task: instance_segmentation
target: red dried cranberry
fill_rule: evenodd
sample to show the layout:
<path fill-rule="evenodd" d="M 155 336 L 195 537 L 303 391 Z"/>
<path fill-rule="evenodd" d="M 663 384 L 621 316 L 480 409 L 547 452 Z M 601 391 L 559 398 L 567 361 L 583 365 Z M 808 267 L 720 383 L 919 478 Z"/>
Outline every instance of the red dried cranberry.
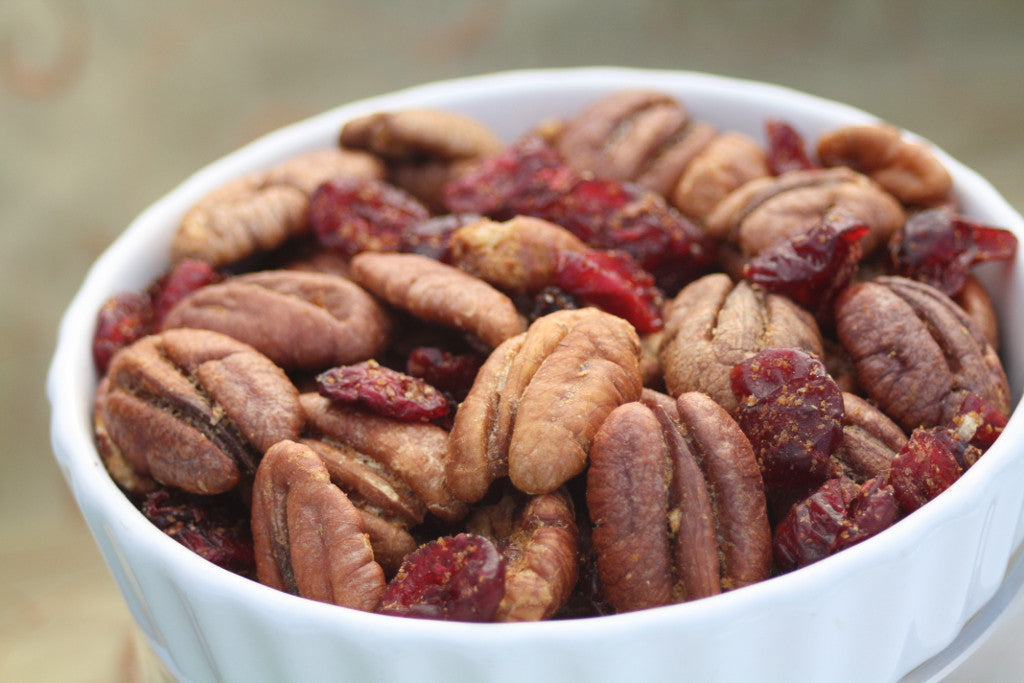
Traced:
<path fill-rule="evenodd" d="M 95 366 L 101 374 L 105 373 L 114 354 L 119 350 L 146 335 L 154 331 L 154 317 L 151 299 L 146 293 L 126 292 L 115 295 L 106 301 L 98 312 L 92 345 L 92 353 Z"/>
<path fill-rule="evenodd" d="M 408 357 L 406 363 L 406 372 L 410 375 L 424 380 L 427 384 L 450 394 L 460 401 L 468 393 L 483 362 L 482 358 L 476 354 L 461 354 L 457 355 L 436 347 L 421 347 L 413 348 Z"/>
<path fill-rule="evenodd" d="M 1008 417 L 990 403 L 974 392 L 967 392 L 962 402 L 957 414 L 953 419 L 953 426 L 958 435 L 983 452 L 988 449 L 1002 432 L 1008 421 Z"/>
<path fill-rule="evenodd" d="M 324 182 L 311 196 L 309 210 L 309 220 L 314 234 L 322 245 L 350 256 L 363 251 L 398 251 L 401 236 L 411 225 L 429 218 L 429 210 L 411 195 L 382 181 L 358 178 L 347 179 Z"/>
<path fill-rule="evenodd" d="M 871 479 L 864 483 L 858 492 L 847 505 L 847 523 L 837 538 L 833 552 L 837 552 L 871 537 L 895 523 L 899 515 L 899 507 L 896 502 L 894 489 L 884 476 Z"/>
<path fill-rule="evenodd" d="M 897 502 L 904 512 L 912 512 L 942 493 L 960 477 L 964 470 L 964 452 L 971 446 L 948 428 L 940 427 L 914 429 L 907 443 L 892 460 L 888 480 L 894 489 Z"/>
<path fill-rule="evenodd" d="M 356 364 L 336 367 L 319 374 L 316 378 L 319 393 L 327 398 L 344 403 L 357 403 L 377 413 L 404 421 L 429 421 L 446 416 L 450 409 L 446 397 L 435 388 L 422 380 L 381 365 L 373 359 Z"/>
<path fill-rule="evenodd" d="M 632 324 L 641 335 L 659 331 L 663 325 L 662 315 L 663 295 L 654 283 L 654 277 L 641 269 L 625 252 L 583 251 L 563 251 L 557 254 L 554 278 L 554 285 L 584 303 L 595 306 L 623 318 Z"/>
<path fill-rule="evenodd" d="M 735 413 L 737 422 L 750 441 L 759 462 L 766 484 L 780 486 L 804 485 L 819 482 L 828 474 L 831 454 L 842 444 L 844 411 L 842 393 L 822 362 L 800 348 L 768 348 L 733 367 L 730 376 L 731 387 L 739 403 Z"/>
<path fill-rule="evenodd" d="M 783 121 L 775 119 L 766 119 L 765 124 L 765 129 L 767 140 L 767 158 L 770 170 L 775 176 L 788 171 L 812 169 L 819 166 L 808 157 L 804 139 L 791 125 Z"/>
<path fill-rule="evenodd" d="M 776 564 L 784 571 L 809 565 L 832 554 L 834 546 L 846 524 L 846 502 L 844 498 L 842 481 L 838 479 L 829 479 L 810 495 L 794 505 L 776 527 L 773 533 L 773 552 Z"/>
<path fill-rule="evenodd" d="M 453 536 L 446 536 L 424 544 L 407 556 L 395 577 L 388 583 L 378 611 L 389 615 L 458 621 L 484 622 L 491 621 L 504 594 L 505 561 L 495 544 L 487 538 L 464 533 Z"/>
<path fill-rule="evenodd" d="M 165 316 L 179 301 L 198 289 L 207 285 L 216 283 L 222 280 L 222 276 L 208 263 L 193 259 L 184 259 L 178 263 L 164 276 L 157 281 L 150 289 L 150 294 L 152 298 L 156 325 L 160 327 Z"/>

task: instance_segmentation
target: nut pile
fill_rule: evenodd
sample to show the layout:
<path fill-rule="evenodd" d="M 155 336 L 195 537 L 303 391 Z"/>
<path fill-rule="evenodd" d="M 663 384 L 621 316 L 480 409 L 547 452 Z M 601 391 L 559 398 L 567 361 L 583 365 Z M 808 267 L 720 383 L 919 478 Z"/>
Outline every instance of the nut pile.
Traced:
<path fill-rule="evenodd" d="M 95 443 L 111 476 L 148 519 L 173 538 L 225 569 L 307 598 L 390 615 L 477 621 L 517 621 L 592 616 L 688 601 L 749 585 L 820 560 L 884 530 L 947 489 L 997 439 L 1011 409 L 994 308 L 971 269 L 976 262 L 1014 258 L 1014 234 L 960 216 L 949 174 L 934 153 L 885 124 L 844 127 L 810 142 L 785 120 L 765 119 L 763 142 L 692 117 L 683 103 L 661 92 L 617 92 L 559 120 L 541 122 L 507 146 L 480 122 L 446 111 L 377 112 L 345 123 L 336 147 L 311 152 L 217 188 L 185 214 L 173 240 L 170 269 L 144 291 L 116 294 L 99 310 L 92 351 L 100 379 L 94 405 Z"/>

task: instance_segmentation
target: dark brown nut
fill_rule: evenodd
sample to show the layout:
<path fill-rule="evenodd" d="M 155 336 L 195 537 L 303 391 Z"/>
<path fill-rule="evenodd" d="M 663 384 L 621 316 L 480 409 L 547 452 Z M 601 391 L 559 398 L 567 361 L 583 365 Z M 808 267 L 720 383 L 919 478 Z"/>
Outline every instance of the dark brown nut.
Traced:
<path fill-rule="evenodd" d="M 723 199 L 733 191 L 749 181 L 771 175 L 764 152 L 753 139 L 745 135 L 733 132 L 719 134 L 688 164 L 679 181 L 669 197 L 672 204 L 686 214 L 702 222 Z"/>
<path fill-rule="evenodd" d="M 844 414 L 843 427 L 843 441 L 838 451 L 833 454 L 833 462 L 837 467 L 836 475 L 862 484 L 871 478 L 888 475 L 892 459 L 903 447 L 908 439 L 902 429 L 879 409 L 859 396 L 843 391 Z"/>
<path fill-rule="evenodd" d="M 364 252 L 355 256 L 351 262 L 352 277 L 360 285 L 393 306 L 406 310 L 424 321 L 443 324 L 467 332 L 488 347 L 493 348 L 505 340 L 524 331 L 525 322 L 510 298 L 482 280 L 460 270 L 427 257 L 413 254 Z"/>
<path fill-rule="evenodd" d="M 898 129 L 889 124 L 847 126 L 827 133 L 817 140 L 817 155 L 825 166 L 845 166 L 865 174 L 906 205 L 933 206 L 949 202 L 952 194 L 952 177 L 933 151 L 924 145 L 907 140 Z"/>
<path fill-rule="evenodd" d="M 566 251 L 584 252 L 589 247 L 568 230 L 545 220 L 524 216 L 518 216 L 508 221 L 500 222 L 484 220 L 459 228 L 452 234 L 450 251 L 452 264 L 509 294 L 535 294 L 554 282 L 558 253 Z"/>
<path fill-rule="evenodd" d="M 993 349 L 998 351 L 1000 346 L 999 322 L 998 314 L 986 288 L 975 276 L 969 275 L 961 291 L 954 297 L 954 301 L 962 308 L 975 323 Z"/>
<path fill-rule="evenodd" d="M 700 598 L 767 579 L 771 569 L 771 537 L 764 487 L 753 450 L 737 424 L 724 409 L 703 393 L 689 391 L 677 400 L 678 422 L 661 409 L 638 402 L 622 405 L 609 415 L 596 436 L 587 476 L 587 504 L 594 527 L 592 540 L 605 597 L 617 611 L 629 611 Z"/>
<path fill-rule="evenodd" d="M 381 498 L 370 499 L 368 489 L 358 490 L 354 487 L 348 490 L 377 506 L 388 515 L 411 525 L 422 521 L 424 508 L 444 521 L 457 521 L 466 515 L 467 508 L 453 497 L 446 480 L 445 469 L 448 456 L 448 434 L 444 429 L 428 423 L 402 421 L 338 403 L 314 393 L 304 393 L 299 397 L 307 419 L 307 431 L 311 437 L 346 451 L 366 466 L 372 468 L 390 483 L 392 499 L 386 504 Z"/>
<path fill-rule="evenodd" d="M 96 401 L 95 423 L 101 450 L 110 449 L 104 459 L 128 462 L 139 474 L 193 493 L 213 494 L 231 490 L 244 478 L 251 477 L 264 452 L 277 441 L 298 438 L 304 420 L 296 389 L 282 370 L 255 349 L 225 335 L 205 330 L 175 329 L 141 339 L 115 355 Z"/>
<path fill-rule="evenodd" d="M 229 335 L 254 347 L 284 368 L 313 370 L 362 361 L 377 356 L 386 344 L 391 330 L 390 317 L 382 305 L 372 296 L 350 280 L 333 275 L 287 270 L 275 270 L 239 275 L 197 290 L 178 303 L 165 318 L 164 328 L 185 327 L 208 329 Z"/>
<path fill-rule="evenodd" d="M 948 297 L 930 285 L 900 277 L 884 276 L 871 281 L 853 284 L 840 296 L 836 309 L 836 322 L 839 339 L 854 362 L 859 384 L 873 401 L 908 433 L 916 428 L 947 424 L 955 415 L 966 392 L 974 392 L 1006 415 L 1010 409 L 1007 379 L 997 354 L 968 315 Z"/>
<path fill-rule="evenodd" d="M 322 182 L 335 178 L 348 177 L 379 178 L 383 176 L 383 164 L 365 153 L 327 149 L 310 152 L 284 162 L 265 171 L 251 173 L 223 185 L 202 198 L 184 215 L 173 239 L 171 247 L 172 260 L 176 262 L 186 258 L 198 259 L 219 267 L 242 259 L 253 254 L 278 247 L 291 237 L 308 232 L 307 210 L 309 197 Z"/>
<path fill-rule="evenodd" d="M 720 201 L 707 217 L 704 226 L 707 233 L 714 239 L 736 245 L 744 257 L 754 256 L 769 246 L 819 227 L 827 215 L 833 212 L 840 212 L 870 227 L 860 243 L 865 255 L 886 243 L 889 238 L 905 221 L 905 213 L 899 202 L 868 178 L 847 168 L 832 168 L 789 171 L 777 176 L 754 179 L 742 185 Z"/>
<path fill-rule="evenodd" d="M 450 438 L 449 480 L 456 496 L 467 502 L 477 502 L 485 493 L 493 480 L 507 471 L 513 485 L 523 492 L 534 494 L 551 492 L 584 470 L 592 438 L 606 415 L 619 404 L 639 399 L 642 388 L 640 369 L 641 344 L 634 328 L 622 319 L 592 308 L 558 311 L 537 319 L 522 337 L 513 338 L 492 352 L 456 415 Z"/>
<path fill-rule="evenodd" d="M 466 522 L 468 532 L 491 538 L 501 549 L 506 562 L 504 596 L 499 604 L 494 620 L 499 622 L 534 621 L 550 618 L 568 601 L 579 575 L 579 531 L 576 524 L 574 506 L 563 489 L 554 492 L 525 498 L 521 495 L 506 495 L 498 503 L 477 508 Z"/>
<path fill-rule="evenodd" d="M 268 450 L 256 473 L 253 489 L 251 522 L 258 580 L 265 585 L 310 599 L 366 611 L 375 609 L 384 591 L 385 581 L 383 569 L 374 559 L 361 514 L 338 487 L 333 484 L 326 468 L 318 456 L 306 446 L 287 440 L 276 444 Z"/>
<path fill-rule="evenodd" d="M 660 358 L 668 393 L 675 396 L 688 391 L 701 391 L 709 395 L 727 410 L 732 411 L 737 404 L 728 379 L 733 366 L 768 347 L 797 347 L 823 358 L 823 344 L 818 327 L 812 315 L 785 297 L 769 293 L 746 280 L 735 283 L 725 274 L 718 273 L 705 276 L 686 286 L 666 307 L 666 321 Z"/>

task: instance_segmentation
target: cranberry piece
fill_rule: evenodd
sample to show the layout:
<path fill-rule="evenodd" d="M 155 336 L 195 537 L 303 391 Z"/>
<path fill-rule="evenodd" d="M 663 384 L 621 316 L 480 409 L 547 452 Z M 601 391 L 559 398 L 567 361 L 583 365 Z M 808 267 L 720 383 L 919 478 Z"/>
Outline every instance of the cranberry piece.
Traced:
<path fill-rule="evenodd" d="M 118 293 L 106 301 L 98 312 L 92 344 L 92 353 L 95 366 L 101 374 L 105 373 L 114 354 L 119 350 L 146 335 L 154 332 L 154 316 L 151 298 L 146 294 L 134 292 Z"/>
<path fill-rule="evenodd" d="M 899 515 L 899 507 L 896 502 L 894 488 L 887 482 L 885 477 L 876 477 L 864 483 L 847 505 L 847 523 L 836 540 L 833 552 L 838 552 L 876 534 L 895 523 Z"/>
<path fill-rule="evenodd" d="M 839 294 L 853 278 L 862 254 L 860 240 L 870 229 L 864 224 L 847 216 L 832 213 L 828 215 L 821 225 L 802 235 L 796 236 L 762 252 L 745 263 L 742 270 L 743 277 L 762 286 L 769 291 L 787 296 L 813 313 L 821 324 L 831 321 L 834 302 Z"/>
<path fill-rule="evenodd" d="M 625 252 L 583 251 L 562 251 L 557 255 L 554 281 L 555 286 L 571 295 L 577 300 L 619 316 L 630 322 L 641 335 L 659 331 L 663 326 L 662 312 L 663 295 L 655 285 L 653 276 L 640 268 Z"/>
<path fill-rule="evenodd" d="M 193 259 L 183 259 L 151 287 L 150 294 L 152 298 L 156 324 L 159 329 L 167 313 L 181 300 L 193 292 L 207 285 L 217 283 L 223 279 L 219 272 L 206 262 Z"/>
<path fill-rule="evenodd" d="M 820 482 L 828 474 L 831 454 L 842 444 L 844 411 L 842 393 L 822 362 L 800 348 L 769 348 L 734 366 L 730 375 L 731 386 L 739 404 L 735 412 L 737 422 L 750 441 L 759 462 L 766 484 L 780 486 L 806 485 Z"/>
<path fill-rule="evenodd" d="M 977 453 L 970 451 L 973 447 L 950 429 L 940 426 L 914 429 L 907 443 L 893 459 L 888 479 L 895 491 L 896 501 L 904 512 L 912 512 L 937 496 L 954 483 L 963 473 L 966 464 L 977 459 Z"/>
<path fill-rule="evenodd" d="M 1016 250 L 1017 240 L 1013 232 L 969 221 L 944 207 L 919 212 L 911 216 L 893 237 L 889 246 L 890 268 L 893 273 L 928 283 L 950 296 L 956 295 L 962 288 L 973 265 L 984 261 L 1012 259 Z"/>
<path fill-rule="evenodd" d="M 974 392 L 968 392 L 962 402 L 957 414 L 953 419 L 953 425 L 958 435 L 983 452 L 988 449 L 1005 428 L 1008 420 L 1007 416 L 990 403 Z"/>
<path fill-rule="evenodd" d="M 424 544 L 407 556 L 397 574 L 387 585 L 378 611 L 388 615 L 459 621 L 484 622 L 491 621 L 504 594 L 505 562 L 495 543 L 484 537 L 463 533 L 452 536 L 446 536 Z"/>
<path fill-rule="evenodd" d="M 348 178 L 341 180 L 328 181 L 317 188 L 310 199 L 309 218 L 313 233 L 321 244 L 350 256 L 363 251 L 398 251 L 402 235 L 410 226 L 431 216 L 426 207 L 409 194 L 382 181 L 358 178 Z"/>
<path fill-rule="evenodd" d="M 804 139 L 796 129 L 786 122 L 775 119 L 766 119 L 765 124 L 765 129 L 767 140 L 767 160 L 771 171 L 775 176 L 788 171 L 813 169 L 819 166 L 808 157 Z"/>
<path fill-rule="evenodd" d="M 450 244 L 452 234 L 461 227 L 477 222 L 483 219 L 481 215 L 473 213 L 459 213 L 433 217 L 414 223 L 400 234 L 398 250 L 402 252 L 419 254 L 446 263 L 450 263 Z"/>
<path fill-rule="evenodd" d="M 355 364 L 335 367 L 319 374 L 316 378 L 319 393 L 332 400 L 344 403 L 357 403 L 377 413 L 404 421 L 428 421 L 446 416 L 450 409 L 446 397 L 434 387 L 422 380 L 381 365 L 374 359 Z"/>
<path fill-rule="evenodd" d="M 450 394 L 460 401 L 468 393 L 483 362 L 482 358 L 476 354 L 454 354 L 436 347 L 421 346 L 413 349 L 408 356 L 406 363 L 406 372 L 410 375 L 424 380 L 427 384 Z"/>
<path fill-rule="evenodd" d="M 832 554 L 836 542 L 846 525 L 846 502 L 844 498 L 842 481 L 838 479 L 829 479 L 811 494 L 794 505 L 776 527 L 773 533 L 773 552 L 776 564 L 784 571 L 809 565 Z"/>

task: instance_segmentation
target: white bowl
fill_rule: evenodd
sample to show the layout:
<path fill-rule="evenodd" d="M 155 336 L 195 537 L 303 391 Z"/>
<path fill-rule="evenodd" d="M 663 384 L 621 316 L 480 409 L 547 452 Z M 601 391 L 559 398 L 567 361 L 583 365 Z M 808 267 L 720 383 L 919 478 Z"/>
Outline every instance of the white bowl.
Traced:
<path fill-rule="evenodd" d="M 344 120 L 374 111 L 419 106 L 447 108 L 478 117 L 510 141 L 547 116 L 567 115 L 615 89 L 655 88 L 678 96 L 698 118 L 761 138 L 766 115 L 793 123 L 810 141 L 828 127 L 876 119 L 863 111 L 775 86 L 693 73 L 606 68 L 508 72 L 427 85 L 343 106 L 264 137 L 200 171 L 140 215 L 94 265 L 63 319 L 48 381 L 52 413 L 52 442 L 59 464 L 117 584 L 148 641 L 171 672 L 183 680 L 523 681 L 716 680 L 890 680 L 899 678 L 944 649 L 996 592 L 1024 535 L 1024 417 L 1017 409 L 996 445 L 946 493 L 882 534 L 808 568 L 712 598 L 635 613 L 597 618 L 524 624 L 466 624 L 385 617 L 308 601 L 259 585 L 213 566 L 166 537 L 130 504 L 108 477 L 93 445 L 90 409 L 97 378 L 91 361 L 90 344 L 97 309 L 114 292 L 141 288 L 167 266 L 167 248 L 178 219 L 189 205 L 221 182 L 312 148 L 333 144 Z M 1015 401 L 1024 383 L 1024 269 L 1002 263 L 983 272 L 1002 316 L 1003 356 Z M 965 215 L 1024 235 L 1024 220 L 979 176 L 938 150 L 951 171 Z"/>

